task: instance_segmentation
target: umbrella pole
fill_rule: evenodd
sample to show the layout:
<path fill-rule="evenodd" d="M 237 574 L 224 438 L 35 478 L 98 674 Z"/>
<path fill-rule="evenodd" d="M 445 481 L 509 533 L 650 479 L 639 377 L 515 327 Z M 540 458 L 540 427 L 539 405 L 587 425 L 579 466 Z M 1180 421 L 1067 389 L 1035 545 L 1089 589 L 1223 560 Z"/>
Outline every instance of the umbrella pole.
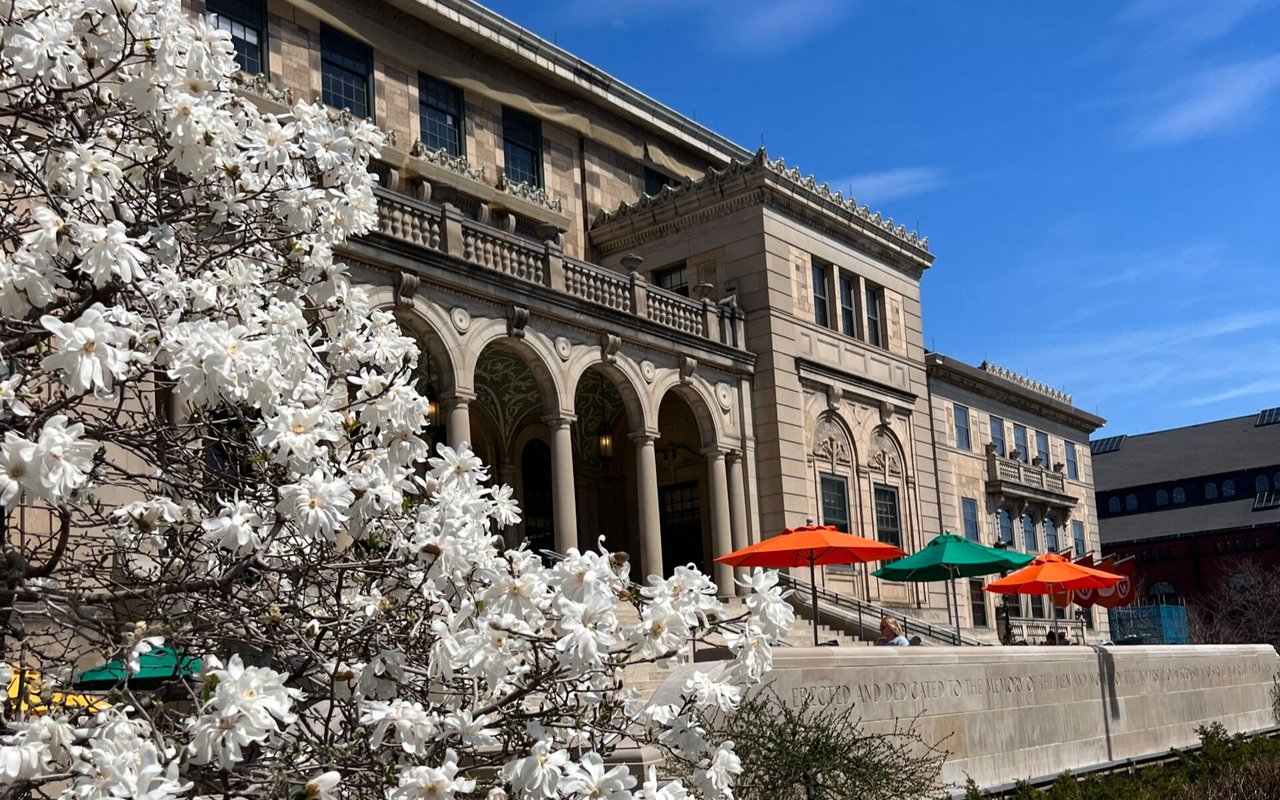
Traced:
<path fill-rule="evenodd" d="M 952 604 L 954 608 L 955 620 L 955 625 L 957 641 L 957 646 L 961 645 L 960 619 L 958 601 L 956 594 L 956 579 L 953 577 L 951 581 Z"/>
<path fill-rule="evenodd" d="M 817 587 L 815 578 L 816 570 L 815 564 L 816 558 L 810 557 L 811 597 L 813 615 L 813 642 L 815 647 L 818 646 L 818 638 L 819 618 L 817 592 Z"/>

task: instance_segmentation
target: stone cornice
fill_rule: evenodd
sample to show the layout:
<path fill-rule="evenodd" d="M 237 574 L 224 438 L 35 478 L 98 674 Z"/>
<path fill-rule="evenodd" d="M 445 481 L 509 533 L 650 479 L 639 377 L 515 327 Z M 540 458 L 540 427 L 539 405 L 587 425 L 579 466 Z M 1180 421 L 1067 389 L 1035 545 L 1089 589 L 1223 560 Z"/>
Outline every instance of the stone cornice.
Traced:
<path fill-rule="evenodd" d="M 1061 423 L 1079 431 L 1091 433 L 1105 424 L 1105 419 L 1081 410 L 1066 402 L 997 373 L 968 365 L 937 353 L 927 353 L 925 359 L 930 380 L 938 380 L 976 393 Z"/>
<path fill-rule="evenodd" d="M 751 205 L 764 205 L 889 264 L 917 279 L 935 258 L 928 250 L 927 236 L 922 238 L 837 192 L 831 192 L 827 184 L 818 184 L 812 175 L 802 178 L 798 169 L 788 168 L 781 159 L 770 160 L 762 147 L 750 161 L 734 161 L 724 169 L 709 169 L 700 179 L 665 188 L 634 203 L 623 203 L 617 210 L 598 213 L 590 228 L 593 246 L 604 256 L 666 237 L 672 233 L 723 216 Z"/>

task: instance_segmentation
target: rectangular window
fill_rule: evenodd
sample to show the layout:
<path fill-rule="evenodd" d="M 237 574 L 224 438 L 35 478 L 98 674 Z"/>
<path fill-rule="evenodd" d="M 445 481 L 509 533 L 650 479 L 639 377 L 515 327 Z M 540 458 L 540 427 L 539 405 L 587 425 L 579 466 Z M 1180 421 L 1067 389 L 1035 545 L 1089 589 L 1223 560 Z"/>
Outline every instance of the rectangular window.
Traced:
<path fill-rule="evenodd" d="M 354 116 L 367 118 L 373 116 L 369 100 L 372 69 L 372 51 L 368 45 L 335 29 L 322 25 L 321 32 L 322 99 L 324 103 L 338 109 L 348 109 Z"/>
<path fill-rule="evenodd" d="M 1072 521 L 1072 528 L 1074 555 L 1078 558 L 1083 556 L 1086 552 L 1085 529 L 1083 521 Z"/>
<path fill-rule="evenodd" d="M 1066 441 L 1064 444 L 1065 457 L 1067 477 L 1072 480 L 1079 480 L 1079 473 L 1076 447 L 1073 442 Z"/>
<path fill-rule="evenodd" d="M 853 276 L 846 274 L 840 274 L 839 283 L 842 329 L 843 334 L 857 338 L 857 312 L 855 300 L 856 292 L 856 280 Z"/>
<path fill-rule="evenodd" d="M 1014 532 L 1011 514 L 1007 508 L 1002 507 L 997 510 L 998 531 L 999 541 L 1012 546 L 1014 538 Z"/>
<path fill-rule="evenodd" d="M 827 265 L 815 261 L 811 268 L 811 273 L 815 322 L 824 327 L 830 327 L 830 317 L 828 301 L 829 296 L 828 287 L 828 270 Z"/>
<path fill-rule="evenodd" d="M 820 479 L 821 502 L 822 508 L 822 524 L 831 525 L 843 532 L 849 532 L 849 510 L 847 486 L 847 481 L 844 477 L 827 474 L 821 474 Z"/>
<path fill-rule="evenodd" d="M 1005 424 L 1003 419 L 991 414 L 990 421 L 990 429 L 991 443 L 995 445 L 997 454 L 1003 457 L 1007 455 L 1007 451 L 1004 426 Z"/>
<path fill-rule="evenodd" d="M 1043 596 L 1029 596 L 1030 616 L 1034 618 L 1046 618 L 1046 610 Z"/>
<path fill-rule="evenodd" d="M 865 292 L 866 319 L 866 341 L 873 346 L 884 348 L 885 344 L 883 296 L 883 290 L 878 287 L 868 285 Z"/>
<path fill-rule="evenodd" d="M 1039 553 L 1036 525 L 1030 514 L 1023 514 L 1021 518 L 1024 536 L 1024 551 L 1028 553 Z"/>
<path fill-rule="evenodd" d="M 901 534 L 898 499 L 898 493 L 897 488 L 879 485 L 874 487 L 874 501 L 877 535 L 879 540 L 901 548 Z"/>
<path fill-rule="evenodd" d="M 419 73 L 420 138 L 424 146 L 433 150 L 443 150 L 453 156 L 462 156 L 464 149 L 464 132 L 463 128 L 464 110 L 462 89 L 428 75 Z"/>
<path fill-rule="evenodd" d="M 669 185 L 675 185 L 676 181 L 663 173 L 644 165 L 643 171 L 644 181 L 644 194 L 651 196 L 657 195 L 665 187 Z"/>
<path fill-rule="evenodd" d="M 988 620 L 986 594 L 983 589 L 983 580 L 968 580 L 973 627 L 988 627 Z"/>
<path fill-rule="evenodd" d="M 265 3 L 261 0 L 207 0 L 206 13 L 213 27 L 229 33 L 235 52 L 235 59 L 241 70 L 250 75 L 266 74 L 265 53 Z"/>
<path fill-rule="evenodd" d="M 1028 436 L 1026 427 L 1015 423 L 1013 427 L 1014 431 L 1014 442 L 1015 448 L 1018 452 L 1018 458 L 1025 463 L 1030 460 L 1029 451 Z"/>
<path fill-rule="evenodd" d="M 525 183 L 540 188 L 543 184 L 541 123 L 537 118 L 511 108 L 504 106 L 502 116 L 504 160 L 505 164 L 504 171 L 508 180 L 515 183 Z"/>
<path fill-rule="evenodd" d="M 975 542 L 980 542 L 980 536 L 977 501 L 971 498 L 962 498 L 962 512 L 964 531 L 966 538 Z"/>
<path fill-rule="evenodd" d="M 687 275 L 686 263 L 682 262 L 677 264 L 656 270 L 652 274 L 652 282 L 659 287 L 686 297 L 690 297 Z"/>
<path fill-rule="evenodd" d="M 1041 465 L 1048 469 L 1052 465 L 1048 435 L 1044 432 L 1038 430 L 1035 435 L 1037 450 L 1037 454 L 1040 458 Z"/>
<path fill-rule="evenodd" d="M 969 408 L 959 404 L 954 404 L 954 410 L 955 432 L 955 446 L 959 449 L 966 451 L 971 450 L 970 423 Z"/>

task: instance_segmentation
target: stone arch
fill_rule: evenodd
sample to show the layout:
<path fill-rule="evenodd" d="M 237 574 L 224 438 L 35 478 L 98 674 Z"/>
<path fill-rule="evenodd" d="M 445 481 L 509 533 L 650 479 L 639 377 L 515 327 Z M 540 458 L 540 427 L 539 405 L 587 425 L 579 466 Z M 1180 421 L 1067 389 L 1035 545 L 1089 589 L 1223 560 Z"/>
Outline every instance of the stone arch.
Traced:
<path fill-rule="evenodd" d="M 705 385 L 705 381 L 695 380 L 683 383 L 675 374 L 669 375 L 655 383 L 653 395 L 656 399 L 651 420 L 655 430 L 658 426 L 658 413 L 663 401 L 668 394 L 674 394 L 688 405 L 698 425 L 702 448 L 708 449 L 723 445 L 725 439 L 719 420 L 719 415 L 714 411 L 718 406 L 710 387 Z"/>
<path fill-rule="evenodd" d="M 487 319 L 473 321 L 467 337 L 466 357 L 467 365 L 462 374 L 470 376 L 473 384 L 481 379 L 476 370 L 485 354 L 491 347 L 497 347 L 517 353 L 529 367 L 540 390 L 543 402 L 543 411 L 548 414 L 558 414 L 569 413 L 572 407 L 571 397 L 566 403 L 565 377 L 562 368 L 555 366 L 558 362 L 553 345 L 546 337 L 534 331 L 524 330 L 522 336 L 510 336 L 506 320 Z"/>
<path fill-rule="evenodd" d="M 420 348 L 433 363 L 439 365 L 439 390 L 444 393 L 456 391 L 460 383 L 460 345 L 446 311 L 420 295 L 414 295 L 409 304 L 397 303 L 391 287 L 377 287 L 369 290 L 372 307 L 376 310 L 387 310 L 392 312 L 403 333 L 414 338 Z"/>
<path fill-rule="evenodd" d="M 823 459 L 835 466 L 851 468 L 858 464 L 857 448 L 852 431 L 838 412 L 827 410 L 819 414 L 810 432 L 809 441 L 809 454 L 816 459 Z"/>
<path fill-rule="evenodd" d="M 907 475 L 905 450 L 897 436 L 887 424 L 881 424 L 874 428 L 870 436 L 867 459 L 868 468 L 872 471 L 893 476 L 905 477 Z"/>
<path fill-rule="evenodd" d="M 622 400 L 631 433 L 644 431 L 651 414 L 645 403 L 645 396 L 639 387 L 644 384 L 638 368 L 631 360 L 620 357 L 613 362 L 607 361 L 596 352 L 589 356 L 571 359 L 566 381 L 570 397 L 574 398 L 575 406 L 577 393 L 584 376 L 593 369 L 601 372 L 614 386 Z"/>

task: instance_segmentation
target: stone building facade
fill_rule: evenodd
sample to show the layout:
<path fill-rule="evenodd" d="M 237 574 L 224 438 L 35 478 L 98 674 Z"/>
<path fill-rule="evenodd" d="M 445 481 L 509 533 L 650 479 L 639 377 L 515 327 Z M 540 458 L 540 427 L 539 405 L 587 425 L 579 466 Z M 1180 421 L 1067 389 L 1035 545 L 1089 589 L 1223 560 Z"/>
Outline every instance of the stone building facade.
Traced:
<path fill-rule="evenodd" d="M 927 240 L 765 153 L 745 150 L 531 33 L 466 0 L 189 0 L 191 10 L 232 33 L 241 60 L 244 92 L 265 108 L 282 110 L 296 98 L 316 99 L 374 120 L 389 136 L 379 161 L 380 229 L 345 248 L 352 271 L 423 343 L 423 380 L 435 407 L 433 438 L 455 444 L 467 441 L 516 492 L 526 518 L 509 536 L 544 548 L 592 547 L 600 537 L 651 573 L 694 562 L 729 587 L 732 574 L 711 559 L 812 517 L 915 549 L 949 524 L 941 487 L 920 300 L 921 277 L 934 261 Z M 848 589 L 878 602 L 934 613 L 944 595 L 918 587 L 878 583 L 864 575 Z"/>

